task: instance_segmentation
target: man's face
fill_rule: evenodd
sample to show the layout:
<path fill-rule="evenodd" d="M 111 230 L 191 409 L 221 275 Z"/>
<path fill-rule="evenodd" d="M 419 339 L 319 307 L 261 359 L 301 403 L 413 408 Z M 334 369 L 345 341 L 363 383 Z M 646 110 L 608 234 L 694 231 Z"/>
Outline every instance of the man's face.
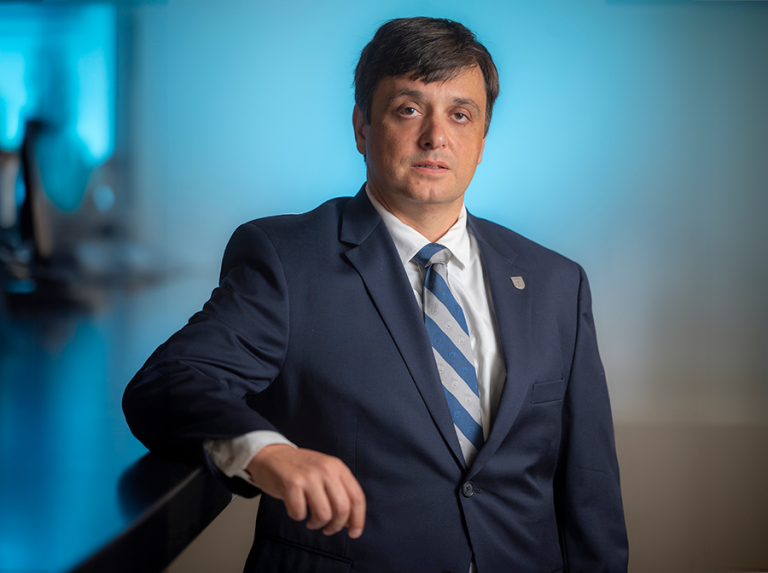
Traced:
<path fill-rule="evenodd" d="M 484 132 L 486 96 L 484 79 L 480 70 L 476 66 L 445 82 L 426 83 L 401 76 L 384 78 L 373 94 L 370 125 L 366 125 L 359 109 L 355 108 L 354 121 L 357 150 L 366 156 L 368 183 L 373 193 L 386 208 L 402 219 L 442 206 L 458 212 L 465 192 L 481 159 L 485 141 Z"/>

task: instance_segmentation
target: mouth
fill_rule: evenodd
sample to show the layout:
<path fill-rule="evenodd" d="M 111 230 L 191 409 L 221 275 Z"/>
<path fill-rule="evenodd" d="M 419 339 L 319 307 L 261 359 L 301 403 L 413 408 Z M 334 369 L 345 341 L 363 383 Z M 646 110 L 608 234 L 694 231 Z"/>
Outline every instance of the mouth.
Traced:
<path fill-rule="evenodd" d="M 441 162 L 427 161 L 423 161 L 417 163 L 413 165 L 417 169 L 430 171 L 435 172 L 445 171 L 449 169 L 447 165 Z"/>

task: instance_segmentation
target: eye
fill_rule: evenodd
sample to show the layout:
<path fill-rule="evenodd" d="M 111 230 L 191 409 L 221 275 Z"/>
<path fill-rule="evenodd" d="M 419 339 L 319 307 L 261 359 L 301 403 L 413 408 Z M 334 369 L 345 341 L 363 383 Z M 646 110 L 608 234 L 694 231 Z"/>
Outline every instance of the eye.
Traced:
<path fill-rule="evenodd" d="M 471 119 L 467 115 L 461 112 L 455 112 L 453 115 L 456 120 L 460 123 L 465 123 L 469 121 Z"/>
<path fill-rule="evenodd" d="M 414 116 L 418 114 L 418 110 L 417 110 L 413 107 L 408 106 L 401 108 L 399 112 L 402 116 L 410 117 Z"/>

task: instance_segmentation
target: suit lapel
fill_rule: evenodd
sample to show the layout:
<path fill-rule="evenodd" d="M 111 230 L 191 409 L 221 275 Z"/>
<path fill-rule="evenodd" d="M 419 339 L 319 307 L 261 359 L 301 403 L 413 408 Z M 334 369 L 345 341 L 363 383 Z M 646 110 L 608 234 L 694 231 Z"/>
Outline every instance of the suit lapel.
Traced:
<path fill-rule="evenodd" d="M 496 416 L 487 441 L 481 449 L 470 471 L 469 478 L 476 474 L 496 451 L 514 423 L 528 391 L 531 354 L 531 324 L 533 278 L 527 271 L 513 264 L 518 255 L 507 242 L 501 240 L 491 229 L 470 215 L 469 224 L 478 242 L 489 282 L 493 306 L 506 368 L 506 377 Z M 511 277 L 522 277 L 526 287 L 520 289 L 514 285 Z"/>
<path fill-rule="evenodd" d="M 360 275 L 376 307 L 396 345 L 426 405 L 434 422 L 457 462 L 463 466 L 464 461 L 443 391 L 435 363 L 431 356 L 433 352 L 418 305 L 394 244 L 385 225 L 368 199 L 363 188 L 355 197 L 348 202 L 343 213 L 340 240 L 351 245 L 345 256 Z"/>

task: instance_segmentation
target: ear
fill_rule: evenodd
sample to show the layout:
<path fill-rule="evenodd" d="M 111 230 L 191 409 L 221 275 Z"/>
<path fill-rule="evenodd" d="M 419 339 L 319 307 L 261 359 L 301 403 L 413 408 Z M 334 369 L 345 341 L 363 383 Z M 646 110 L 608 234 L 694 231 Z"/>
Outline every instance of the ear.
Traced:
<path fill-rule="evenodd" d="M 477 163 L 478 165 L 481 163 L 485 145 L 486 141 L 486 140 L 485 136 L 482 141 L 481 147 Z"/>
<path fill-rule="evenodd" d="M 368 125 L 366 124 L 362 113 L 355 104 L 353 112 L 353 124 L 357 149 L 359 153 L 365 156 L 367 151 L 366 148 L 366 142 Z"/>

